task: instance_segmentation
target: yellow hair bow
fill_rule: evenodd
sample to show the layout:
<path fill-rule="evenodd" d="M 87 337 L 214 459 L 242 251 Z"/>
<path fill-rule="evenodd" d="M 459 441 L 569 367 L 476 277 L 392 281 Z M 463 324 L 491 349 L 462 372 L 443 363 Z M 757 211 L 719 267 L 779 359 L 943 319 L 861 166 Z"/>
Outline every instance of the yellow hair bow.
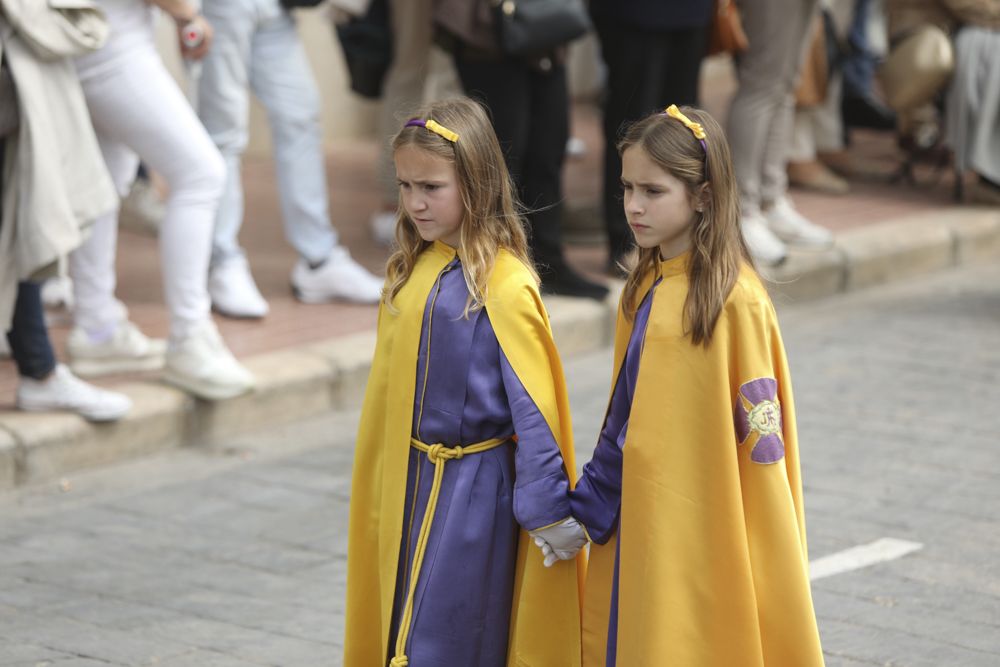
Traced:
<path fill-rule="evenodd" d="M 453 143 L 458 142 L 459 135 L 453 131 L 441 125 L 432 119 L 423 120 L 415 118 L 408 121 L 405 126 L 417 126 L 424 127 L 428 130 L 433 132 Z"/>
<path fill-rule="evenodd" d="M 699 123 L 692 121 L 679 110 L 677 106 L 672 104 L 665 111 L 666 115 L 680 121 L 690 130 L 696 138 L 703 141 L 707 138 L 703 128 Z"/>

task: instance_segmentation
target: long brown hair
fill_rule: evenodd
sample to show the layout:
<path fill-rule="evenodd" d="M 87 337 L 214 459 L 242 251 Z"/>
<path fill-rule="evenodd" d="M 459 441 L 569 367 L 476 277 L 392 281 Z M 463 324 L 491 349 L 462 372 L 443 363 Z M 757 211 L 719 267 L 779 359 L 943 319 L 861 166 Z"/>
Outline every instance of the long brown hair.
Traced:
<path fill-rule="evenodd" d="M 742 236 L 739 224 L 739 199 L 731 155 L 723 130 L 708 112 L 684 106 L 680 111 L 692 121 L 700 124 L 705 132 L 705 147 L 682 122 L 663 113 L 653 114 L 631 125 L 618 145 L 619 154 L 634 146 L 641 147 L 653 162 L 685 184 L 689 198 L 703 207 L 691 227 L 691 245 L 688 272 L 689 287 L 684 308 L 685 329 L 694 344 L 708 346 L 725 302 L 734 286 L 744 262 L 753 268 L 753 262 Z M 639 249 L 623 290 L 622 303 L 626 317 L 632 318 L 643 295 L 638 293 L 642 277 L 655 269 L 659 256 L 659 247 Z"/>
<path fill-rule="evenodd" d="M 452 142 L 421 126 L 404 126 L 392 140 L 393 151 L 405 146 L 411 146 L 447 160 L 454 165 L 464 213 L 460 228 L 459 255 L 465 280 L 470 296 L 465 313 L 477 310 L 485 305 L 487 284 L 499 249 L 504 248 L 524 263 L 537 283 L 538 279 L 531 260 L 522 217 L 512 181 L 496 136 L 485 110 L 476 102 L 467 98 L 454 98 L 429 104 L 413 114 L 416 118 L 433 120 L 458 134 L 458 141 Z M 383 302 L 393 309 L 393 299 L 411 275 L 418 257 L 430 244 L 419 236 L 414 224 L 401 204 L 397 211 L 396 238 L 398 248 L 389 258 L 386 269 L 386 286 L 383 292 Z"/>

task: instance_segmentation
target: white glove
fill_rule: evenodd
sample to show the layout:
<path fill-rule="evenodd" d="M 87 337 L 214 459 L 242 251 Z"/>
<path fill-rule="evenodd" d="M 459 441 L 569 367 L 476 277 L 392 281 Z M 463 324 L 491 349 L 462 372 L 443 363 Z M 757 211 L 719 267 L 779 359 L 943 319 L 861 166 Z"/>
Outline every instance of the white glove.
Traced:
<path fill-rule="evenodd" d="M 550 567 L 558 560 L 568 560 L 573 558 L 588 541 L 586 534 L 581 525 L 575 518 L 570 517 L 556 524 L 529 532 L 535 543 L 543 552 L 545 567 Z"/>

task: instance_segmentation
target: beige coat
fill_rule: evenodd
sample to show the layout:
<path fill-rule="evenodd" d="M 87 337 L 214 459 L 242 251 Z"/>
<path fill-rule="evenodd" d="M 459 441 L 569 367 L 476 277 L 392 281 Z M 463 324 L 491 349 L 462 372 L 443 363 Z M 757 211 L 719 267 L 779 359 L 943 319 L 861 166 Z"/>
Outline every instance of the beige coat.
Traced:
<path fill-rule="evenodd" d="M 0 224 L 0 329 L 8 330 L 18 281 L 50 275 L 57 263 L 82 242 L 85 225 L 117 205 L 117 196 L 101 154 L 71 58 L 101 48 L 109 30 L 101 12 L 88 0 L 0 0 L 0 55 L 7 63 L 16 87 L 21 123 L 16 135 L 7 139 L 2 174 L 2 216 Z"/>
<path fill-rule="evenodd" d="M 904 35 L 924 24 L 935 24 L 950 32 L 959 25 L 972 25 L 995 30 L 1000 29 L 1000 0 L 889 0 L 887 8 L 890 36 Z"/>

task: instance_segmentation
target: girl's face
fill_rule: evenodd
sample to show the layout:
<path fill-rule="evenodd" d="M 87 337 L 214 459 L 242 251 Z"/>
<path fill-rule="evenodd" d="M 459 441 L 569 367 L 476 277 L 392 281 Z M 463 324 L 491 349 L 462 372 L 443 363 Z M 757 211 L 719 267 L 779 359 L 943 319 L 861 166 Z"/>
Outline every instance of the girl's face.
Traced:
<path fill-rule="evenodd" d="M 456 173 L 453 163 L 430 152 L 407 144 L 396 150 L 394 157 L 397 176 L 400 189 L 400 201 L 408 217 L 423 240 L 428 241 L 439 240 L 453 247 L 458 247 L 460 240 L 460 230 L 464 214 Z"/>
<path fill-rule="evenodd" d="M 641 146 L 634 145 L 625 150 L 622 156 L 622 182 L 624 190 L 624 207 L 627 220 L 633 232 L 638 246 L 642 248 L 659 247 L 663 258 L 668 259 L 685 252 L 691 246 L 690 230 L 697 215 L 685 184 L 656 164 Z"/>

